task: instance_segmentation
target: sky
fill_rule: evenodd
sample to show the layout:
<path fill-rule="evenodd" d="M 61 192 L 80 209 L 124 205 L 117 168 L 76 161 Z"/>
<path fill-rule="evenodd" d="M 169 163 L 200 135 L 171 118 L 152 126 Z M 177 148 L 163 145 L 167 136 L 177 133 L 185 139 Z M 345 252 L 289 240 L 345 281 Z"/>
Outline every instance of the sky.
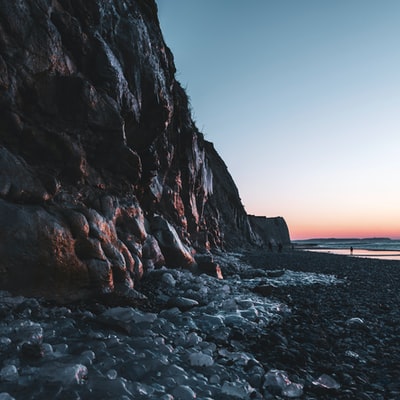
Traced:
<path fill-rule="evenodd" d="M 247 213 L 266 216 L 283 216 L 287 222 L 292 240 L 321 237 L 383 237 L 400 238 L 400 74 L 400 0 L 157 0 L 160 21 L 165 41 L 173 52 L 177 71 L 176 77 L 188 94 L 197 127 L 215 147 L 225 162 L 236 184 Z"/>

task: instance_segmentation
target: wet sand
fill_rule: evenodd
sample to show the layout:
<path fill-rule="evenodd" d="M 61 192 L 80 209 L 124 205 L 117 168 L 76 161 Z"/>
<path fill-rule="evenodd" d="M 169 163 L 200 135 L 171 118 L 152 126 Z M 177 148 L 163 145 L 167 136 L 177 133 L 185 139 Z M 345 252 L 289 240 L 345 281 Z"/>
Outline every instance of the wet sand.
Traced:
<path fill-rule="evenodd" d="M 393 260 L 400 261 L 400 253 L 397 249 L 396 251 L 390 250 L 379 250 L 361 249 L 355 248 L 352 252 L 348 249 L 342 249 L 330 248 L 316 248 L 310 249 L 307 251 L 322 253 L 328 253 L 340 255 L 346 255 L 354 257 L 371 258 L 376 259 Z"/>

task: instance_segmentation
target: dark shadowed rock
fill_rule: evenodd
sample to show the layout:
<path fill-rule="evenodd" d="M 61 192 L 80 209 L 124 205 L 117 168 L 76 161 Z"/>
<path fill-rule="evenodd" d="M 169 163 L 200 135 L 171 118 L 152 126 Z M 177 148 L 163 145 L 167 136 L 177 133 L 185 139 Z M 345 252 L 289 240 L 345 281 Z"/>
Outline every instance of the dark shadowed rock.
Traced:
<path fill-rule="evenodd" d="M 146 271 L 166 264 L 179 267 L 193 265 L 195 249 L 202 250 L 245 247 L 263 242 L 250 224 L 232 177 L 211 143 L 206 141 L 193 122 L 185 92 L 176 80 L 173 56 L 164 42 L 157 17 L 155 0 L 75 1 L 20 0 L 0 2 L 0 287 L 23 293 L 35 293 L 57 298 L 81 297 L 92 292 L 129 292 Z"/>
<path fill-rule="evenodd" d="M 176 307 L 182 311 L 186 311 L 194 307 L 199 305 L 198 301 L 191 299 L 183 297 L 172 297 L 168 300 L 167 305 L 167 307 Z"/>
<path fill-rule="evenodd" d="M 176 231 L 170 223 L 160 216 L 158 216 L 153 218 L 151 225 L 151 229 L 166 259 L 167 264 L 173 267 L 188 267 L 194 264 L 195 262 L 189 248 L 182 243 Z"/>
<path fill-rule="evenodd" d="M 281 277 L 285 274 L 285 270 L 269 270 L 271 271 L 266 271 L 266 273 L 267 277 L 272 278 L 276 278 Z"/>
<path fill-rule="evenodd" d="M 155 237 L 151 235 L 147 235 L 147 237 L 143 245 L 143 262 L 151 263 L 152 267 L 162 267 L 165 263 L 165 258 Z"/>
<path fill-rule="evenodd" d="M 287 225 L 285 221 L 282 217 L 278 217 L 268 218 L 263 216 L 259 216 L 249 215 L 248 217 L 252 228 L 255 233 L 259 236 L 265 246 L 271 245 L 280 251 L 280 246 L 286 246 L 290 244 L 290 238 L 289 231 Z"/>
<path fill-rule="evenodd" d="M 40 206 L 32 205 L 21 206 L 0 199 L 0 251 L 1 255 L 0 268 L 1 273 L 0 278 L 1 286 L 10 288 L 19 291 L 21 287 L 25 292 L 36 293 L 45 291 L 55 297 L 74 287 L 78 291 L 89 287 L 89 275 L 88 266 L 76 255 L 74 247 L 74 240 L 71 233 L 62 217 L 58 215 L 55 209 L 46 209 Z"/>
<path fill-rule="evenodd" d="M 41 202 L 47 200 L 49 196 L 41 182 L 29 168 L 23 159 L 15 156 L 4 147 L 0 146 L 0 196 L 5 199 L 18 202 L 23 201 Z"/>
<path fill-rule="evenodd" d="M 212 276 L 216 277 L 219 279 L 223 279 L 223 276 L 220 265 L 214 261 L 212 255 L 210 254 L 198 254 L 195 256 L 195 260 L 197 264 L 197 271 L 200 273 L 205 273 Z"/>
<path fill-rule="evenodd" d="M 277 288 L 275 285 L 269 284 L 265 284 L 263 285 L 259 285 L 255 287 L 254 287 L 253 291 L 263 296 L 271 296 Z"/>

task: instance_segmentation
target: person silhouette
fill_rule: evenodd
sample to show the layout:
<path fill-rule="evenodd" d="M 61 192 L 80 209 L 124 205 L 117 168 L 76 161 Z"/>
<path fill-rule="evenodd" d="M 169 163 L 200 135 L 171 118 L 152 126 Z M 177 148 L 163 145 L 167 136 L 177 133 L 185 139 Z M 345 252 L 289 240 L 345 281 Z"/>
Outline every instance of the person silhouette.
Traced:
<path fill-rule="evenodd" d="M 351 245 L 350 250 L 350 254 L 353 254 L 353 248 Z"/>

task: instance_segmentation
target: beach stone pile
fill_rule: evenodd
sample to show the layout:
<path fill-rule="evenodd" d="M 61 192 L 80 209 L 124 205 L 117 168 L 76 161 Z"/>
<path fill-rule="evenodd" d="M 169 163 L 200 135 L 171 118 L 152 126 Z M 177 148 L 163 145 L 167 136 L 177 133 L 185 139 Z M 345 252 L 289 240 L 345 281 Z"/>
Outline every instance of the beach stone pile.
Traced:
<path fill-rule="evenodd" d="M 272 363 L 259 357 L 254 349 L 261 345 L 266 346 L 267 334 L 279 338 L 276 328 L 292 315 L 292 307 L 277 298 L 257 293 L 256 287 L 268 285 L 278 290 L 296 287 L 341 286 L 344 282 L 331 275 L 274 269 L 252 268 L 241 261 L 239 255 L 229 254 L 224 257 L 217 256 L 224 277 L 195 273 L 185 270 L 161 268 L 152 272 L 143 280 L 142 293 L 147 297 L 136 305 L 115 305 L 105 302 L 79 303 L 61 306 L 47 303 L 37 299 L 11 296 L 8 292 L 0 292 L 0 388 L 0 399 L 173 399 L 236 399 L 315 398 L 308 395 L 309 387 L 326 392 L 337 392 L 341 385 L 329 371 L 311 376 L 307 374 L 292 374 L 283 363 Z M 272 343 L 264 350 L 273 354 L 283 349 L 282 344 Z M 348 324 L 359 324 L 355 321 Z"/>
<path fill-rule="evenodd" d="M 396 261 L 360 259 L 351 257 L 294 251 L 280 253 L 260 252 L 256 253 L 216 255 L 214 260 L 220 265 L 220 274 L 162 268 L 155 270 L 143 279 L 141 288 L 142 298 L 130 303 L 112 297 L 71 304 L 57 305 L 0 291 L 0 400 L 23 399 L 201 399 L 226 400 L 230 399 L 383 400 L 396 400 L 400 398 L 400 356 L 398 339 L 400 335 L 400 316 L 398 310 L 400 299 L 400 263 Z"/>
<path fill-rule="evenodd" d="M 247 254 L 247 259 L 253 266 L 272 265 L 278 264 L 282 267 L 290 267 L 292 271 L 317 272 L 329 275 L 333 274 L 343 282 L 339 285 L 326 285 L 316 284 L 307 288 L 299 286 L 282 286 L 275 290 L 273 295 L 276 300 L 284 300 L 291 310 L 290 316 L 280 323 L 274 324 L 260 339 L 253 348 L 253 354 L 262 361 L 265 368 L 272 367 L 285 370 L 295 382 L 304 382 L 304 398 L 330 399 L 395 400 L 400 399 L 400 354 L 399 350 L 400 324 L 400 315 L 398 307 L 400 300 L 400 265 L 399 261 L 373 259 L 295 251 L 281 255 L 260 253 Z M 316 386 L 312 379 L 316 376 L 324 376 Z"/>

